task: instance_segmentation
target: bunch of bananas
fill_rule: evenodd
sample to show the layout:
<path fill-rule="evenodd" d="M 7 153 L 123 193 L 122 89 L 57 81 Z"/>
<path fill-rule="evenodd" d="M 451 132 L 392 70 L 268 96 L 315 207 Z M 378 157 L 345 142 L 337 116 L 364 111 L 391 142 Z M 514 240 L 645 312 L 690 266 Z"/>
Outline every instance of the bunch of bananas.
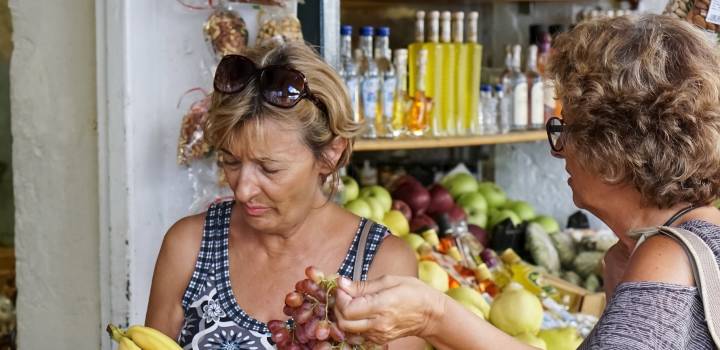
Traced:
<path fill-rule="evenodd" d="M 182 350 L 182 348 L 173 340 L 161 332 L 152 328 L 138 325 L 132 326 L 125 331 L 112 324 L 107 325 L 107 331 L 110 335 L 119 345 L 117 350 Z"/>

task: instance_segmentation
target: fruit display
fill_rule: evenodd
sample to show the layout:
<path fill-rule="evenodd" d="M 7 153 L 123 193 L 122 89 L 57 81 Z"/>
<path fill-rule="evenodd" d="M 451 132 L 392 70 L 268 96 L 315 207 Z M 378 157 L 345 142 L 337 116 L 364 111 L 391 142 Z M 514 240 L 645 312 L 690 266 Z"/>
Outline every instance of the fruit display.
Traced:
<path fill-rule="evenodd" d="M 477 316 L 483 318 L 518 340 L 541 349 L 558 350 L 576 348 L 593 327 L 599 313 L 585 315 L 577 313 L 583 298 L 600 288 L 599 263 L 605 251 L 618 241 L 611 233 L 573 228 L 563 230 L 553 217 L 541 214 L 527 201 L 509 198 L 503 189 L 490 181 L 478 181 L 466 171 L 441 177 L 439 182 L 426 186 L 410 175 L 400 175 L 386 185 L 385 192 L 378 184 L 357 190 L 357 183 L 349 180 L 350 185 L 345 208 L 359 215 L 370 215 L 406 241 L 417 257 L 419 279 L 455 300 Z M 569 224 L 588 222 L 584 214 L 575 214 Z M 373 206 L 386 211 L 382 214 L 373 210 Z M 573 288 L 565 288 L 568 281 L 574 283 Z"/>
<path fill-rule="evenodd" d="M 125 330 L 119 328 L 114 325 L 110 324 L 107 327 L 107 331 L 114 341 L 118 343 L 118 350 L 181 350 L 182 348 L 173 340 L 158 330 L 148 327 L 138 325 L 132 326 Z"/>
<path fill-rule="evenodd" d="M 322 272 L 313 267 L 307 267 L 305 273 L 307 278 L 296 283 L 294 291 L 287 294 L 283 311 L 287 316 L 292 317 L 292 321 L 271 320 L 267 325 L 272 334 L 271 338 L 279 350 L 286 350 L 305 349 L 320 350 L 341 349 L 345 350 L 364 349 L 375 349 L 374 345 L 366 344 L 362 336 L 354 334 L 346 334 L 338 328 L 333 310 L 335 301 L 335 290 L 337 286 L 337 276 L 326 277 Z"/>

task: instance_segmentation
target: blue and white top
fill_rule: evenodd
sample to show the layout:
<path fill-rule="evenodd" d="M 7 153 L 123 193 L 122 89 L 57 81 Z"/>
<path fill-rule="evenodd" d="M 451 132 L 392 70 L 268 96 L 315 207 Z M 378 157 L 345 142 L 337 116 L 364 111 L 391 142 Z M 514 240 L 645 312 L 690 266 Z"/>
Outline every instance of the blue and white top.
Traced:
<path fill-rule="evenodd" d="M 201 246 L 191 281 L 184 294 L 182 304 L 185 314 L 184 322 L 178 340 L 183 349 L 206 350 L 275 349 L 267 325 L 246 314 L 237 303 L 230 284 L 228 256 L 228 248 L 231 214 L 235 201 L 228 201 L 211 205 L 206 215 Z M 387 228 L 362 218 L 352 243 L 338 271 L 340 275 L 352 278 L 362 230 L 368 223 L 372 225 L 368 233 L 363 258 L 361 280 L 366 280 L 369 268 L 380 245 L 388 233 Z"/>

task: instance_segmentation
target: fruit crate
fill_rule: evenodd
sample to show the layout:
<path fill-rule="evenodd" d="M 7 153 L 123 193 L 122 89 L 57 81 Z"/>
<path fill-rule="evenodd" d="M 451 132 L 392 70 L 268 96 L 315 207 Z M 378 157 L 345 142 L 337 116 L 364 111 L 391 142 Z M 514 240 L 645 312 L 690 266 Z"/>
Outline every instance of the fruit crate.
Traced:
<path fill-rule="evenodd" d="M 571 300 L 568 304 L 570 312 L 579 313 L 600 317 L 606 305 L 606 296 L 604 292 L 594 293 L 583 288 L 552 275 L 544 274 L 543 279 L 549 284 L 559 290 L 561 294 L 571 296 Z"/>

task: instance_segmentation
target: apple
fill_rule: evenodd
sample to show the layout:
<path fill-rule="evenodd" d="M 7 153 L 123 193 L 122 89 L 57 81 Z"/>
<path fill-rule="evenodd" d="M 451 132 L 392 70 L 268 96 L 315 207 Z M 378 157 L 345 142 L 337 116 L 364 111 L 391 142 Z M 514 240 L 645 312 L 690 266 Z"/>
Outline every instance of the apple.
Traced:
<path fill-rule="evenodd" d="M 540 224 L 546 232 L 550 234 L 555 233 L 560 231 L 560 227 L 558 222 L 552 217 L 547 215 L 539 215 L 530 221 Z"/>
<path fill-rule="evenodd" d="M 422 232 L 428 229 L 434 229 L 436 232 L 439 228 L 436 222 L 430 217 L 424 214 L 414 216 L 410 223 L 410 232 Z"/>
<path fill-rule="evenodd" d="M 425 260 L 419 262 L 418 267 L 418 275 L 419 279 L 434 288 L 444 293 L 448 290 L 449 286 L 449 278 L 448 274 L 440 265 L 433 261 Z"/>
<path fill-rule="evenodd" d="M 439 248 L 440 244 L 439 238 L 436 231 L 433 229 L 429 229 L 422 232 L 421 235 L 426 242 L 431 246 L 435 248 Z"/>
<path fill-rule="evenodd" d="M 505 193 L 502 189 L 492 182 L 486 181 L 478 184 L 478 189 L 477 191 L 483 195 L 487 201 L 489 207 L 493 208 L 497 208 L 503 205 L 507 201 L 507 197 Z"/>
<path fill-rule="evenodd" d="M 463 221 L 467 219 L 467 215 L 465 210 L 461 207 L 456 205 L 452 205 L 454 206 L 448 211 L 448 216 L 449 220 L 453 223 L 457 223 L 461 221 Z"/>
<path fill-rule="evenodd" d="M 473 192 L 471 193 L 466 193 L 462 195 L 458 198 L 457 204 L 467 210 L 469 208 L 474 208 L 487 213 L 488 207 L 488 203 L 484 195 L 478 192 Z"/>
<path fill-rule="evenodd" d="M 446 176 L 441 179 L 440 184 L 446 188 L 448 188 L 450 183 L 454 177 L 458 175 L 460 173 L 456 173 L 456 174 Z"/>
<path fill-rule="evenodd" d="M 566 327 L 562 328 L 545 329 L 538 332 L 538 337 L 544 340 L 547 345 L 548 349 L 557 350 L 576 350 L 582 343 L 583 339 L 579 336 L 576 328 L 572 327 Z"/>
<path fill-rule="evenodd" d="M 467 223 L 475 225 L 483 228 L 487 227 L 488 217 L 486 212 L 476 208 L 470 208 L 466 209 L 467 213 Z"/>
<path fill-rule="evenodd" d="M 488 229 L 492 229 L 495 225 L 505 220 L 505 219 L 509 219 L 516 225 L 520 224 L 522 221 L 515 212 L 508 209 L 504 209 L 492 212 L 489 218 Z"/>
<path fill-rule="evenodd" d="M 448 190 L 440 184 L 433 184 L 428 190 L 431 198 L 429 207 L 427 209 L 427 213 L 431 215 L 434 214 L 447 212 L 452 209 L 455 204 L 452 196 Z"/>
<path fill-rule="evenodd" d="M 462 194 L 474 192 L 478 191 L 478 184 L 476 180 L 472 175 L 465 173 L 459 173 L 447 181 L 447 187 L 449 191 L 453 198 L 459 198 Z"/>
<path fill-rule="evenodd" d="M 526 333 L 533 334 L 537 334 L 540 329 L 543 318 L 543 307 L 538 297 L 520 285 L 513 282 L 504 288 L 502 293 L 494 299 L 491 308 L 489 318 L 492 324 L 509 335 L 514 336 Z"/>
<path fill-rule="evenodd" d="M 342 176 L 341 178 L 343 186 L 342 194 L 342 198 L 343 204 L 347 203 L 357 198 L 359 194 L 359 186 L 356 180 L 349 176 Z"/>
<path fill-rule="evenodd" d="M 409 222 L 412 218 L 412 210 L 409 206 L 408 204 L 403 201 L 395 199 L 392 203 L 391 209 L 400 211 L 405 217 Z"/>
<path fill-rule="evenodd" d="M 345 204 L 345 208 L 349 211 L 358 216 L 368 218 L 372 217 L 373 211 L 367 201 L 358 198 L 351 201 Z"/>
<path fill-rule="evenodd" d="M 399 185 L 393 192 L 393 198 L 400 200 L 408 204 L 412 210 L 414 215 L 425 213 L 430 204 L 431 199 L 429 191 L 419 182 L 415 180 L 407 180 Z"/>
<path fill-rule="evenodd" d="M 383 219 L 383 223 L 390 229 L 391 233 L 397 236 L 403 236 L 409 234 L 409 225 L 408 221 L 403 214 L 399 211 L 395 210 L 391 210 L 384 215 Z"/>
<path fill-rule="evenodd" d="M 543 350 L 547 350 L 548 348 L 546 343 L 544 340 L 533 334 L 527 333 L 524 333 L 514 336 L 514 338 L 526 344 L 538 349 Z M 550 348 L 554 350 L 556 348 Z"/>
<path fill-rule="evenodd" d="M 487 231 L 481 226 L 477 225 L 471 223 L 471 224 L 468 225 L 468 229 L 470 233 L 472 233 L 483 247 L 487 247 L 489 242 L 489 235 Z M 485 218 L 487 217 L 486 215 Z"/>
<path fill-rule="evenodd" d="M 505 208 L 511 210 L 516 213 L 519 218 L 523 221 L 527 221 L 533 219 L 536 215 L 534 208 L 528 203 L 524 201 L 513 201 Z"/>
<path fill-rule="evenodd" d="M 361 199 L 368 203 L 372 210 L 372 215 L 370 218 L 377 223 L 382 223 L 383 218 L 385 213 L 384 209 L 382 205 L 377 198 L 371 197 L 361 197 Z"/>
<path fill-rule="evenodd" d="M 390 194 L 386 189 L 381 186 L 377 185 L 366 187 L 360 190 L 360 197 L 367 198 L 372 198 L 377 200 L 382 207 L 383 213 L 387 212 L 391 210 L 392 202 L 392 198 Z"/>
<path fill-rule="evenodd" d="M 467 286 L 458 286 L 460 287 L 453 288 L 447 291 L 446 294 L 455 300 L 461 303 L 466 303 L 475 307 L 481 311 L 483 318 L 489 317 L 491 307 L 479 291 Z"/>
<path fill-rule="evenodd" d="M 424 239 L 423 237 L 418 234 L 413 233 L 409 233 L 401 237 L 402 239 L 406 241 L 413 251 L 417 251 L 423 244 L 427 244 Z"/>

